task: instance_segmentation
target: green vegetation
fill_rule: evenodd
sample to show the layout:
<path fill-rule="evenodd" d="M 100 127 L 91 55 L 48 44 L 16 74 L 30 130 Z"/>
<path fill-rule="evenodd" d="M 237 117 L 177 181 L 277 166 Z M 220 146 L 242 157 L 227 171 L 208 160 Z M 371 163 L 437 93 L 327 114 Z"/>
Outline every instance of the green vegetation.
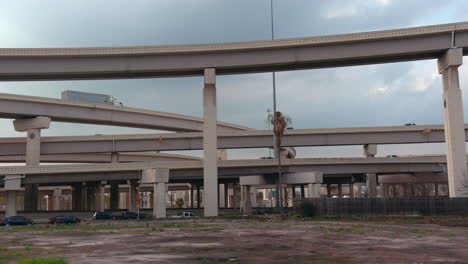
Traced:
<path fill-rule="evenodd" d="M 304 217 L 312 217 L 317 216 L 318 212 L 318 210 L 317 208 L 312 202 L 308 201 L 304 201 L 302 202 L 301 202 L 298 209 L 299 209 L 299 213 Z"/>
<path fill-rule="evenodd" d="M 18 264 L 67 264 L 67 262 L 65 259 L 61 258 L 29 258 L 18 261 Z"/>

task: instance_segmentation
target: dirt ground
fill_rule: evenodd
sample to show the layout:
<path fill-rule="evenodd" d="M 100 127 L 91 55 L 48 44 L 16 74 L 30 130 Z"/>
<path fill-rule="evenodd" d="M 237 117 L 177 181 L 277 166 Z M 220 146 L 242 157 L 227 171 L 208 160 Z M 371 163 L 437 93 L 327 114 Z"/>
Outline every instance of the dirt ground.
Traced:
<path fill-rule="evenodd" d="M 223 218 L 201 218 L 186 220 L 140 221 L 86 221 L 74 226 L 61 225 L 57 226 L 39 225 L 28 227 L 0 227 L 0 263 L 14 263 L 23 257 L 63 257 L 70 263 L 259 263 L 270 263 L 468 263 L 468 217 L 447 216 L 441 217 L 359 217 L 300 219 L 292 219 L 282 220 L 277 217 L 253 217 L 246 219 L 235 216 Z"/>

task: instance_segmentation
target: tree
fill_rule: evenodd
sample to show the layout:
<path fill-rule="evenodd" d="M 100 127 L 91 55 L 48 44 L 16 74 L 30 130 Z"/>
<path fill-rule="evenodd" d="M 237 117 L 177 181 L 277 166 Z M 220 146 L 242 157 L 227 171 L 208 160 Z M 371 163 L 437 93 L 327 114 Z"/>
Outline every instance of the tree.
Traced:
<path fill-rule="evenodd" d="M 275 154 L 278 160 L 278 176 L 277 187 L 278 203 L 280 208 L 281 214 L 283 211 L 282 194 L 281 185 L 282 187 L 281 156 L 281 144 L 283 135 L 286 128 L 292 121 L 290 117 L 282 114 L 280 111 L 276 111 L 271 119 L 271 123 L 273 126 L 273 132 L 275 136 L 275 142 L 276 152 Z"/>
<path fill-rule="evenodd" d="M 181 198 L 177 198 L 175 202 L 177 208 L 182 208 L 184 204 L 184 200 Z"/>

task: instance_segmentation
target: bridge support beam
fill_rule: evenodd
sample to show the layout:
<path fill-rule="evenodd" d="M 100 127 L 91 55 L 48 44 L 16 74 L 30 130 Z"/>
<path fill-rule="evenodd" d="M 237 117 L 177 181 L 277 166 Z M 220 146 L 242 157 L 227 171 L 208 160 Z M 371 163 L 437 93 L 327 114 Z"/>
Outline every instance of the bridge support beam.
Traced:
<path fill-rule="evenodd" d="M 376 198 L 377 196 L 377 177 L 375 173 L 368 173 L 366 174 L 367 192 L 367 197 L 370 198 Z M 377 153 L 377 145 L 373 144 L 368 144 L 363 146 L 364 154 L 367 158 L 374 158 Z"/>
<path fill-rule="evenodd" d="M 450 197 L 468 197 L 468 191 L 465 187 L 468 185 L 466 151 L 464 127 L 463 107 L 462 100 L 462 95 L 459 83 L 458 67 L 462 65 L 463 57 L 463 48 L 453 48 L 448 50 L 438 61 L 438 65 L 439 73 L 442 74 L 443 82 L 444 116 L 445 139 L 446 143 L 448 183 Z"/>
<path fill-rule="evenodd" d="M 203 162 L 204 166 L 204 215 L 205 217 L 218 215 L 218 180 L 217 157 L 218 159 L 217 150 L 217 119 L 216 86 L 216 73 L 214 68 L 207 68 L 204 72 L 204 86 L 203 93 L 204 115 L 203 145 L 204 151 L 204 158 Z"/>
<path fill-rule="evenodd" d="M 249 185 L 241 185 L 241 208 L 241 213 L 246 214 L 252 214 L 252 210 L 251 191 L 251 186 Z"/>
<path fill-rule="evenodd" d="M 165 218 L 167 214 L 166 213 L 166 202 L 167 184 L 169 180 L 169 168 L 154 168 L 152 169 L 147 169 L 143 171 L 141 183 L 144 184 L 148 183 L 153 184 L 154 191 L 153 200 L 153 217 L 158 219 L 159 218 Z"/>
<path fill-rule="evenodd" d="M 128 196 L 128 210 L 131 212 L 135 212 L 137 208 L 137 193 L 138 195 L 137 182 L 134 180 L 128 180 L 129 189 Z"/>
<path fill-rule="evenodd" d="M 50 127 L 51 119 L 47 117 L 40 116 L 28 119 L 17 119 L 12 122 L 16 131 L 23 132 L 27 132 L 26 143 L 26 166 L 38 166 L 40 163 L 40 145 L 41 129 L 46 129 Z M 25 184 L 24 206 L 24 210 L 32 212 L 37 211 L 38 203 L 38 184 Z"/>
<path fill-rule="evenodd" d="M 5 217 L 15 216 L 17 213 L 17 207 L 16 205 L 17 201 L 16 196 L 17 198 L 17 191 L 20 190 L 21 184 L 21 176 L 19 175 L 6 175 L 4 181 L 5 179 L 5 188 L 4 188 L 7 194 L 7 202 L 5 214 Z"/>

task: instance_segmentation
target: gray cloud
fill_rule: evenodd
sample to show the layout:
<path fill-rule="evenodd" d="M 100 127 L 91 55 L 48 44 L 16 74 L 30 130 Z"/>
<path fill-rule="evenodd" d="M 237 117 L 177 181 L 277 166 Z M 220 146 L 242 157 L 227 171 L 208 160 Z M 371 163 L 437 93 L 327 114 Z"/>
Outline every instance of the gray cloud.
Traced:
<path fill-rule="evenodd" d="M 5 1 L 0 3 L 0 47 L 118 46 L 216 42 L 266 39 L 270 38 L 269 9 L 269 0 L 253 1 L 246 0 L 228 1 L 207 0 L 105 1 Z M 431 124 L 442 123 L 441 80 L 437 74 L 435 61 L 403 63 L 277 73 L 278 107 L 293 118 L 295 128 L 300 128 L 399 125 L 409 122 L 420 124 Z M 343 33 L 453 22 L 465 19 L 468 3 L 462 0 L 454 1 L 384 1 L 380 0 L 340 1 L 275 0 L 275 33 L 277 38 Z M 190 78 L 95 81 L 39 82 L 24 82 L 0 83 L 0 92 L 26 94 L 59 98 L 61 91 L 68 89 L 111 94 L 130 106 L 197 116 L 202 116 L 202 77 Z M 266 109 L 272 107 L 271 73 L 261 74 L 222 76 L 218 78 L 218 116 L 220 120 L 236 123 L 258 129 L 265 129 Z M 147 130 L 54 123 L 43 135 L 75 135 L 143 133 Z M 361 147 L 345 147 L 341 148 L 300 148 L 299 153 L 304 156 L 361 155 Z M 440 144 L 420 146 L 382 146 L 382 153 L 441 152 L 444 146 Z M 0 120 L 0 136 L 19 136 L 23 134 L 14 132 L 10 120 Z M 468 68 L 464 65 L 460 70 L 460 78 L 464 92 L 465 108 L 467 107 Z M 232 157 L 252 157 L 267 154 L 267 150 L 232 151 Z"/>

